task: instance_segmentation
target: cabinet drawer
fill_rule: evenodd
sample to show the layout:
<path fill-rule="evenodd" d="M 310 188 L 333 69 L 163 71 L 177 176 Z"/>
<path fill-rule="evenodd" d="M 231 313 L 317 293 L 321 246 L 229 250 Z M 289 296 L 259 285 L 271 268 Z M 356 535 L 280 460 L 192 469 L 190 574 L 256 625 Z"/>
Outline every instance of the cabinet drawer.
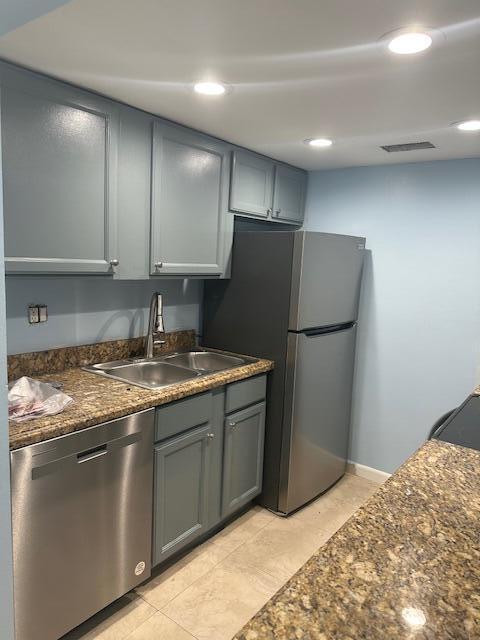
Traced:
<path fill-rule="evenodd" d="M 266 375 L 261 375 L 237 382 L 231 384 L 227 386 L 225 407 L 226 413 L 228 413 L 261 401 L 266 397 Z"/>
<path fill-rule="evenodd" d="M 212 393 L 208 392 L 181 400 L 158 408 L 157 407 L 155 419 L 155 441 L 159 441 L 210 421 L 212 417 L 213 406 Z"/>

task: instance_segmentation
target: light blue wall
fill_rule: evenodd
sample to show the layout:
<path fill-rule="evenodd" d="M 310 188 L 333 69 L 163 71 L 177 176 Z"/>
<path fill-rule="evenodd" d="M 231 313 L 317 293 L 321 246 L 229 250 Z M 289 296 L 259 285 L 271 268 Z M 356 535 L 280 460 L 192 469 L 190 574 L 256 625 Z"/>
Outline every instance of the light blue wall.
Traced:
<path fill-rule="evenodd" d="M 7 399 L 6 350 L 5 295 L 3 220 L 2 176 L 1 155 L 0 156 L 0 637 L 4 640 L 13 640 L 14 636 L 13 607 L 13 582 L 11 526 L 9 442 Z M 1 131 L 0 133 L 0 149 L 1 147 Z"/>
<path fill-rule="evenodd" d="M 140 336 L 146 333 L 148 321 L 148 309 L 152 292 L 157 290 L 164 295 L 164 313 L 166 330 L 171 331 L 179 329 L 199 329 L 202 280 L 126 281 L 113 281 L 109 279 L 86 277 L 36 277 L 8 276 L 6 280 L 7 306 L 7 337 L 9 354 L 33 351 L 63 346 L 84 344 Z M 46 323 L 29 325 L 27 319 L 27 306 L 31 303 L 43 303 L 48 305 L 49 318 Z"/>
<path fill-rule="evenodd" d="M 392 473 L 425 439 L 431 425 L 443 412 L 459 404 L 472 390 L 479 380 L 480 328 L 480 159 L 462 160 L 314 172 L 310 176 L 305 227 L 313 230 L 366 236 L 370 253 L 366 265 L 359 326 L 350 459 L 365 465 Z"/>

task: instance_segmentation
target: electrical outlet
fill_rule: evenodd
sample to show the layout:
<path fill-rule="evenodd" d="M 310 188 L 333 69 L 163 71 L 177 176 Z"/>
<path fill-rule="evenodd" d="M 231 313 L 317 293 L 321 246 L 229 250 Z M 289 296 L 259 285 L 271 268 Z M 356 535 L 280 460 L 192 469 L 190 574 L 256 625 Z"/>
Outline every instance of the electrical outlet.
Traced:
<path fill-rule="evenodd" d="M 28 321 L 30 324 L 34 324 L 39 323 L 39 309 L 37 305 L 29 305 L 28 308 Z"/>
<path fill-rule="evenodd" d="M 30 304 L 28 307 L 28 321 L 30 324 L 34 324 L 46 322 L 48 318 L 48 311 L 46 305 L 42 305 Z"/>

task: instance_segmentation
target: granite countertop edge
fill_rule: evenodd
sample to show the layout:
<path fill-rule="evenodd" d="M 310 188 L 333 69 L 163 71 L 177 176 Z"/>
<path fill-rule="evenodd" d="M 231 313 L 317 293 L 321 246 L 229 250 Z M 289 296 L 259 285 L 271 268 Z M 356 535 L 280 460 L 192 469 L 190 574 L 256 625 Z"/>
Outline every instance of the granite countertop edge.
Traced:
<path fill-rule="evenodd" d="M 424 638 L 467 640 L 480 637 L 480 561 L 480 451 L 436 440 L 430 440 L 423 444 L 292 577 L 235 636 L 233 640 L 289 640 L 293 638 L 323 640 L 350 640 L 354 638 L 409 640 L 413 637 Z"/>
<path fill-rule="evenodd" d="M 71 433 L 137 412 L 172 402 L 270 371 L 275 366 L 271 360 L 259 359 L 255 362 L 202 376 L 156 390 L 149 390 L 76 368 L 35 377 L 43 381 L 54 380 L 62 383 L 64 392 L 74 398 L 74 402 L 61 413 L 53 416 L 46 416 L 22 422 L 9 421 L 10 451 Z"/>

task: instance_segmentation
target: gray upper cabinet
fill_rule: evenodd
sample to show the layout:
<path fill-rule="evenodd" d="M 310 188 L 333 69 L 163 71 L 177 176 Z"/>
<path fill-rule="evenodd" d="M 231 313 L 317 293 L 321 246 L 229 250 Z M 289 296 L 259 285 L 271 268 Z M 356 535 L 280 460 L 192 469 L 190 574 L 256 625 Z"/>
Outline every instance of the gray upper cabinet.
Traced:
<path fill-rule="evenodd" d="M 272 160 L 89 92 L 0 61 L 0 99 L 2 138 L 5 261 L 6 273 L 111 275 L 121 279 L 145 279 L 162 276 L 175 277 L 225 278 L 230 274 L 234 214 L 281 223 L 301 225 L 304 215 L 306 172 Z"/>
<path fill-rule="evenodd" d="M 225 420 L 222 510 L 222 516 L 225 517 L 234 512 L 260 494 L 262 485 L 263 457 L 265 422 L 265 402 L 250 407 L 229 415 Z"/>
<path fill-rule="evenodd" d="M 277 165 L 275 172 L 275 181 L 273 207 L 273 215 L 276 219 L 301 224 L 304 218 L 305 198 L 307 182 L 306 172 L 283 165 Z"/>
<path fill-rule="evenodd" d="M 232 153 L 232 166 L 229 207 L 232 211 L 249 214 L 263 218 L 268 218 L 272 212 L 272 194 L 274 175 L 274 162 L 267 159 L 241 150 L 237 150 Z"/>
<path fill-rule="evenodd" d="M 151 275 L 190 275 L 219 276 L 224 272 L 232 239 L 233 218 L 227 209 L 229 166 L 227 145 L 196 132 L 155 120 L 153 127 L 152 180 Z"/>
<path fill-rule="evenodd" d="M 117 200 L 118 224 L 118 254 L 119 264 L 115 271 L 115 279 L 148 279 L 150 271 L 150 210 L 151 188 L 151 134 L 152 118 L 146 113 L 121 105 L 119 109 L 118 172 L 118 196 Z"/>
<path fill-rule="evenodd" d="M 2 64 L 0 68 L 3 172 L 6 270 L 10 273 L 112 273 L 116 260 L 116 190 L 118 115 L 115 103 L 52 80 Z"/>
<path fill-rule="evenodd" d="M 240 215 L 265 219 L 276 222 L 282 222 L 299 225 L 303 224 L 307 175 L 305 171 L 288 166 L 250 152 L 236 149 L 232 154 L 232 162 L 229 206 L 230 210 Z"/>
<path fill-rule="evenodd" d="M 154 517 L 154 550 L 153 565 L 157 564 L 192 541 L 208 529 L 208 488 L 210 451 L 210 425 L 204 426 L 155 446 L 155 494 Z"/>

